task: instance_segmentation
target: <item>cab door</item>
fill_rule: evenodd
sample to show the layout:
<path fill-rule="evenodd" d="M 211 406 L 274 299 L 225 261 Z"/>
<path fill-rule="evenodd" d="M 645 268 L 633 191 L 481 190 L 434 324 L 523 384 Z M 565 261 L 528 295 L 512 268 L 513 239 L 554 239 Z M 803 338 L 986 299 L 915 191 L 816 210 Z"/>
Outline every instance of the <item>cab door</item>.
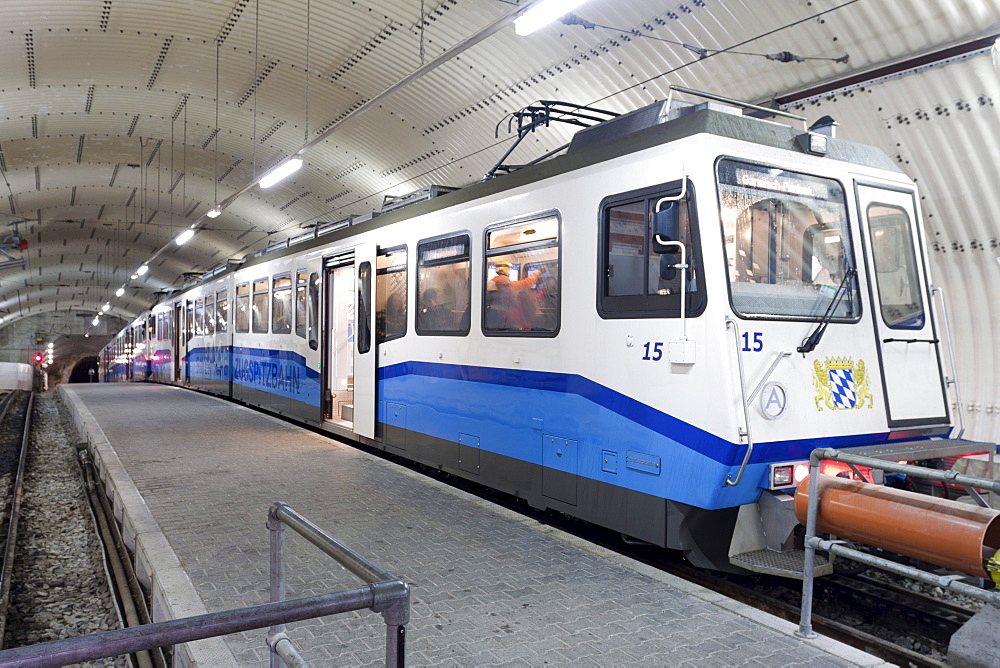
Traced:
<path fill-rule="evenodd" d="M 894 187 L 858 183 L 856 189 L 864 236 L 873 318 L 879 353 L 889 427 L 948 423 L 946 393 L 940 359 L 940 343 L 931 314 L 931 299 L 920 236 L 914 192 Z"/>

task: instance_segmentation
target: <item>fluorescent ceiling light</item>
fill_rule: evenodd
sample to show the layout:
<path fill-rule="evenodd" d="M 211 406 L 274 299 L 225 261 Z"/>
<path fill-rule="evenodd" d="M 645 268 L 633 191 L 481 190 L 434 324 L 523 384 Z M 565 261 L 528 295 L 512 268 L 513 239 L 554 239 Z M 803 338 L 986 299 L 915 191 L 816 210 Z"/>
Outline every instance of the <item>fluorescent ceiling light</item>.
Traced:
<path fill-rule="evenodd" d="M 135 273 L 139 276 L 145 275 L 149 270 L 149 268 L 147 264 L 143 264 L 137 269 Z"/>
<path fill-rule="evenodd" d="M 124 293 L 125 292 L 124 288 L 120 288 L 115 292 L 116 296 L 121 297 Z"/>
<path fill-rule="evenodd" d="M 259 186 L 263 189 L 269 188 L 294 173 L 301 168 L 303 162 L 302 158 L 294 157 L 280 164 L 260 178 L 259 182 Z"/>
<path fill-rule="evenodd" d="M 189 241 L 194 236 L 195 232 L 193 229 L 187 229 L 176 237 L 175 242 L 178 246 L 182 245 Z"/>
<path fill-rule="evenodd" d="M 103 305 L 101 310 L 104 312 L 106 312 L 110 310 L 110 305 L 109 303 L 105 303 L 107 304 Z"/>
<path fill-rule="evenodd" d="M 222 211 L 220 207 L 216 206 L 207 212 L 206 214 L 208 218 L 216 218 L 220 216 Z"/>
<path fill-rule="evenodd" d="M 92 326 L 97 326 L 99 322 L 99 319 L 96 315 L 92 322 Z"/>
<path fill-rule="evenodd" d="M 543 0 L 514 20 L 516 35 L 525 36 L 534 32 L 579 7 L 586 0 Z"/>

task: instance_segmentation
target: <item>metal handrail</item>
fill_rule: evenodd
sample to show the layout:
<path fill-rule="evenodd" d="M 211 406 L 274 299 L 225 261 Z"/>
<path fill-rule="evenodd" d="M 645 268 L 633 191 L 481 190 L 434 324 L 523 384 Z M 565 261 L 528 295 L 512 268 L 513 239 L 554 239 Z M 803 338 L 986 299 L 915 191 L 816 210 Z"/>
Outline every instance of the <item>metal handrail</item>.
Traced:
<path fill-rule="evenodd" d="M 63 666 L 106 657 L 129 654 L 145 649 L 163 647 L 272 626 L 276 623 L 296 622 L 323 616 L 375 607 L 388 598 L 409 599 L 408 585 L 399 581 L 338 592 L 274 603 L 270 603 L 105 632 L 0 651 L 0 666 Z"/>
<path fill-rule="evenodd" d="M 745 429 L 739 429 L 739 437 L 747 437 L 747 451 L 734 481 L 731 474 L 727 474 L 723 487 L 739 485 L 753 451 L 754 446 L 751 431 L 745 385 L 745 378 L 738 323 L 726 315 L 726 328 L 733 328 L 736 344 L 736 352 L 738 363 L 740 386 L 740 393 Z"/>
<path fill-rule="evenodd" d="M 270 532 L 270 594 L 272 602 L 284 601 L 285 593 L 284 545 L 285 541 L 284 529 L 286 525 L 369 585 L 373 592 L 377 591 L 381 594 L 369 608 L 383 615 L 386 625 L 386 666 L 405 666 L 405 627 L 409 620 L 409 587 L 390 573 L 378 567 L 334 538 L 283 502 L 276 502 L 269 510 L 267 525 Z M 306 666 L 285 633 L 284 622 L 275 622 L 268 632 L 268 644 L 272 650 L 270 667 L 280 668 L 281 661 L 290 666 Z M 397 585 L 401 585 L 403 590 L 397 591 Z"/>
<path fill-rule="evenodd" d="M 822 540 L 816 534 L 819 504 L 819 489 L 820 467 L 823 460 L 839 461 L 858 466 L 865 466 L 927 479 L 960 484 L 969 489 L 976 487 L 1000 493 L 1000 481 L 968 476 L 957 472 L 913 466 L 844 452 L 830 448 L 816 448 L 810 455 L 810 471 L 805 540 L 805 556 L 803 568 L 803 582 L 800 624 L 796 634 L 805 638 L 816 637 L 811 625 L 813 594 L 815 575 L 815 551 L 821 549 L 878 568 L 920 581 L 955 590 L 960 593 L 1000 607 L 1000 595 L 993 591 L 988 591 L 959 582 L 963 576 L 940 576 L 873 556 L 865 552 L 845 547 L 841 541 Z"/>
<path fill-rule="evenodd" d="M 776 357 L 755 388 L 747 399 L 747 403 L 751 404 L 765 385 L 772 374 L 782 360 L 791 356 L 792 353 L 788 352 L 779 352 Z"/>
<path fill-rule="evenodd" d="M 680 241 L 671 241 L 665 240 L 657 233 L 654 240 L 663 247 L 677 247 L 680 252 L 680 263 L 675 263 L 674 267 L 681 267 L 680 298 L 680 316 L 682 327 L 682 340 L 687 341 L 686 314 L 687 290 L 687 271 L 689 266 L 686 257 L 686 245 Z M 683 201 L 687 195 L 687 185 L 688 179 L 685 169 L 683 173 L 681 191 L 678 195 L 663 197 L 658 200 L 654 208 L 656 213 L 660 213 L 660 205 L 667 202 Z"/>
<path fill-rule="evenodd" d="M 0 651 L 0 666 L 56 667 L 179 644 L 268 627 L 268 644 L 272 651 L 271 666 L 280 666 L 281 659 L 289 666 L 306 666 L 284 632 L 284 624 L 340 613 L 368 609 L 382 614 L 387 626 L 386 665 L 404 666 L 405 626 L 409 620 L 410 593 L 408 584 L 379 568 L 337 541 L 285 504 L 278 502 L 269 510 L 268 527 L 271 531 L 271 603 L 143 625 Z M 284 601 L 285 588 L 283 548 L 285 523 L 368 583 L 365 587 Z"/>
<path fill-rule="evenodd" d="M 942 317 L 948 349 L 950 365 L 953 378 L 946 378 L 946 385 L 953 385 L 956 397 L 958 417 L 961 427 L 956 439 L 962 439 L 966 428 L 964 409 L 957 377 L 957 367 L 955 362 L 954 347 L 953 341 L 951 333 L 946 301 L 944 293 L 942 289 L 935 286 L 931 286 L 931 290 L 932 294 L 938 294 L 941 301 Z M 990 472 L 992 473 L 992 455 L 988 464 Z"/>

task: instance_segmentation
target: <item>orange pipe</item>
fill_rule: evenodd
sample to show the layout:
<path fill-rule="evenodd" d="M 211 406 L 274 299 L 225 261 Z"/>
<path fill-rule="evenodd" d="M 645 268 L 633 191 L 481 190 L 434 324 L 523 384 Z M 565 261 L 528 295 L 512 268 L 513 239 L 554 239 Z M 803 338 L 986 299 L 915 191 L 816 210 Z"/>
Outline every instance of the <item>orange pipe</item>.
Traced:
<path fill-rule="evenodd" d="M 916 493 L 821 474 L 819 482 L 819 501 L 816 530 L 902 554 L 978 577 L 990 578 L 983 565 L 984 560 L 1000 547 L 1000 511 Z M 809 483 L 808 476 L 798 487 L 795 497 L 795 513 L 801 524 L 806 525 Z"/>

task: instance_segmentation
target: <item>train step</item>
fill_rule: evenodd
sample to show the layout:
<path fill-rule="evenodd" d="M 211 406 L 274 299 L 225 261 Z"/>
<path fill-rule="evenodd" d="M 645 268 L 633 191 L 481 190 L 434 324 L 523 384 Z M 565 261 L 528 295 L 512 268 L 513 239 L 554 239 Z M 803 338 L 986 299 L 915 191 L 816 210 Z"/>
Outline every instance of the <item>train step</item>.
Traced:
<path fill-rule="evenodd" d="M 805 549 L 780 552 L 768 549 L 761 549 L 730 556 L 730 563 L 753 572 L 775 575 L 794 579 L 803 580 Z M 831 574 L 833 570 L 832 560 L 827 555 L 816 552 L 814 569 L 816 576 L 823 576 Z"/>

